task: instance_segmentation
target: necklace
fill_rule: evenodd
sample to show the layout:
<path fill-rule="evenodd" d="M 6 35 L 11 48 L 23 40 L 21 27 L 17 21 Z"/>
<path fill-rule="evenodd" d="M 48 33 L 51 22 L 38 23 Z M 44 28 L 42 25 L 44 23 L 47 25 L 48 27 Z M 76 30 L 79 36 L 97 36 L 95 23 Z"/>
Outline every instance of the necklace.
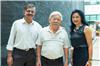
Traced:
<path fill-rule="evenodd" d="M 79 25 L 81 26 L 75 27 L 74 31 L 77 32 L 83 25 L 84 24 Z"/>

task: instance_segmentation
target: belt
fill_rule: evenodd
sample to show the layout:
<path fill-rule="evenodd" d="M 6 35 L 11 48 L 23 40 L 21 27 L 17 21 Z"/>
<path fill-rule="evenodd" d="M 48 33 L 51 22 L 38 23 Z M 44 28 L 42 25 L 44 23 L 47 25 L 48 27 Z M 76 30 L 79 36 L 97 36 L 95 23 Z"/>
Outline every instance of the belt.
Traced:
<path fill-rule="evenodd" d="M 56 59 L 49 59 L 43 56 L 42 55 L 42 59 L 46 60 L 47 61 L 59 61 L 59 60 L 63 61 L 63 57 L 60 57 Z"/>
<path fill-rule="evenodd" d="M 28 51 L 34 48 L 28 48 L 23 50 Z"/>
<path fill-rule="evenodd" d="M 73 47 L 75 48 L 85 48 L 89 46 L 86 45 L 82 45 L 78 46 Z"/>
<path fill-rule="evenodd" d="M 13 48 L 16 50 L 23 51 L 27 51 L 34 50 L 34 48 L 29 48 L 25 49 Z"/>

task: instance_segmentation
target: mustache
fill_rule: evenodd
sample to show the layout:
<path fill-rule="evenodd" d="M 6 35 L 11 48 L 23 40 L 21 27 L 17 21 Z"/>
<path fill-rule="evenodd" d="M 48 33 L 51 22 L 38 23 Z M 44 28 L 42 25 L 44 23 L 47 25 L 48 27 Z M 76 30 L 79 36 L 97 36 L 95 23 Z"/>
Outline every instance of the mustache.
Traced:
<path fill-rule="evenodd" d="M 27 16 L 34 16 L 31 14 L 27 14 Z"/>
<path fill-rule="evenodd" d="M 61 23 L 55 22 L 53 22 L 52 25 L 61 25 Z"/>

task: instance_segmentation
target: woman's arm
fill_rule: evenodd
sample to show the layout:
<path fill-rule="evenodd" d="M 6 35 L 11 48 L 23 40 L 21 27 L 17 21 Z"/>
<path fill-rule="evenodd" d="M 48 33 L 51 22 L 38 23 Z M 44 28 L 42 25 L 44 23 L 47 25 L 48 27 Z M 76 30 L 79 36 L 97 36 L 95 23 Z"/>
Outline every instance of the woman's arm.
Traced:
<path fill-rule="evenodd" d="M 92 31 L 91 30 L 87 25 L 84 30 L 85 36 L 87 41 L 88 47 L 88 55 L 89 53 L 88 58 L 88 62 L 91 63 L 93 50 L 92 37 Z"/>

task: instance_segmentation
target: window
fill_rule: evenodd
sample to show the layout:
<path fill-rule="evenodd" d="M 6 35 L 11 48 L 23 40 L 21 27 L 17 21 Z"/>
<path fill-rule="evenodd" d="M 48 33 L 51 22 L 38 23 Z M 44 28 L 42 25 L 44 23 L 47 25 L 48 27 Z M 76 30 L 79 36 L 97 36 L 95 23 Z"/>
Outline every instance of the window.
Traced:
<path fill-rule="evenodd" d="M 96 21 L 97 20 L 96 15 L 91 15 L 90 17 L 90 21 Z"/>
<path fill-rule="evenodd" d="M 100 21 L 100 15 L 97 15 L 97 20 Z"/>
<path fill-rule="evenodd" d="M 86 20 L 86 21 L 90 21 L 90 19 L 88 15 L 85 16 Z"/>
<path fill-rule="evenodd" d="M 87 21 L 100 21 L 100 0 L 84 0 L 84 5 L 85 17 Z"/>

